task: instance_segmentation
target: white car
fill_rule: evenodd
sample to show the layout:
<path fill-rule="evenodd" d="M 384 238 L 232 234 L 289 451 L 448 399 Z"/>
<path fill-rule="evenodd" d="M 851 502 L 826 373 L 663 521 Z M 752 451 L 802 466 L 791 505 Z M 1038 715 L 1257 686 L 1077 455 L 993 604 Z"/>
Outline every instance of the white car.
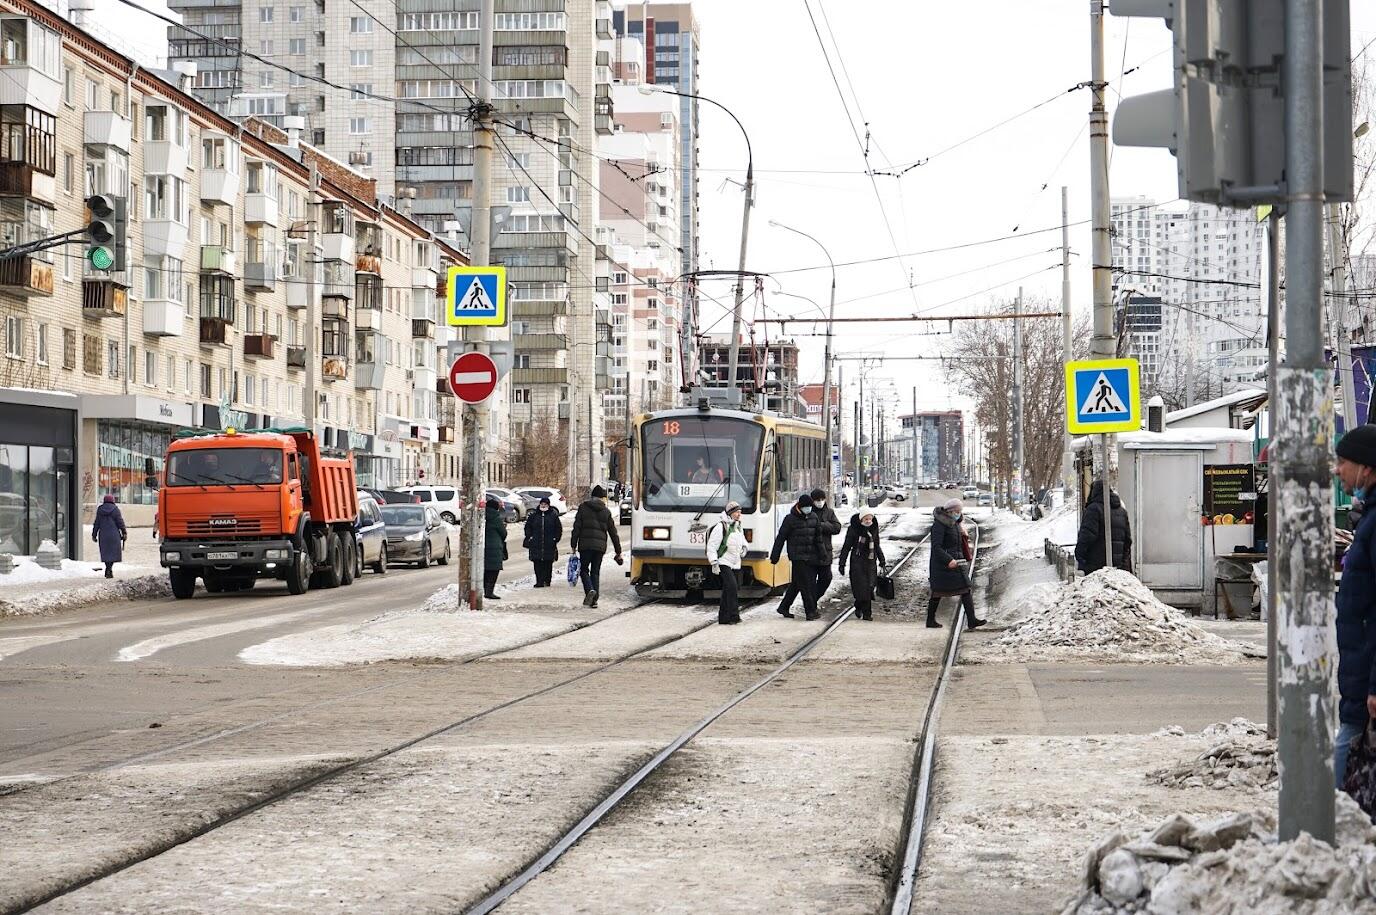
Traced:
<path fill-rule="evenodd" d="M 555 488 L 534 486 L 514 487 L 511 491 L 518 495 L 526 502 L 529 509 L 534 510 L 541 498 L 549 499 L 552 509 L 560 515 L 566 514 L 570 509 L 559 489 Z"/>
<path fill-rule="evenodd" d="M 977 499 L 979 495 L 979 489 L 972 487 L 967 487 L 962 492 L 962 498 L 965 500 Z"/>
<path fill-rule="evenodd" d="M 409 493 L 418 497 L 421 504 L 433 507 L 443 521 L 452 525 L 458 523 L 462 512 L 462 502 L 459 491 L 455 486 L 419 486 L 401 487 L 399 491 Z"/>

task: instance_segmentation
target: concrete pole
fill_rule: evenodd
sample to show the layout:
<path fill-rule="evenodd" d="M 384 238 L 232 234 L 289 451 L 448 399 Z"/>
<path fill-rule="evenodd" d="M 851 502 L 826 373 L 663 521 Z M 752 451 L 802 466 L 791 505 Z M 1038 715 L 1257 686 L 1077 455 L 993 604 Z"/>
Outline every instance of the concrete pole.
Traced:
<path fill-rule="evenodd" d="M 1062 206 L 1062 303 L 1063 361 L 1070 362 L 1073 357 L 1069 247 L 1068 191 L 1066 186 L 1062 186 L 1061 192 Z M 1071 446 L 1071 436 L 1067 425 L 1063 433 L 1062 481 L 1067 501 L 1071 496 L 1074 485 L 1073 456 Z"/>
<path fill-rule="evenodd" d="M 1267 680 L 1267 735 L 1274 740 L 1277 734 L 1278 630 L 1277 614 L 1278 556 L 1276 551 L 1277 513 L 1275 477 L 1272 473 L 1270 485 L 1267 519 Z M 1273 207 L 1268 219 L 1267 333 L 1268 355 L 1268 397 L 1270 424 L 1268 431 L 1270 466 L 1274 469 L 1276 380 L 1279 364 L 1279 299 L 1280 217 L 1278 208 Z"/>
<path fill-rule="evenodd" d="M 910 504 L 915 507 L 918 502 L 919 434 L 917 416 L 917 387 L 912 388 L 912 412 L 911 423 L 912 475 L 910 483 Z"/>
<path fill-rule="evenodd" d="M 745 274 L 750 213 L 754 203 L 753 155 L 748 165 L 745 185 L 740 244 L 738 283 L 735 288 L 732 321 L 732 333 L 729 351 L 729 388 L 739 388 L 738 369 L 742 316 L 741 312 L 744 295 Z"/>
<path fill-rule="evenodd" d="M 1112 358 L 1115 352 L 1111 274 L 1111 239 L 1107 117 L 1105 104 L 1104 23 L 1103 0 L 1091 0 L 1091 77 L 1092 107 L 1090 112 L 1093 327 L 1091 353 L 1098 359 Z M 1109 437 L 1104 434 L 1101 438 L 1101 458 L 1100 477 L 1102 486 L 1106 567 L 1112 567 L 1109 452 Z"/>
<path fill-rule="evenodd" d="M 1023 477 L 1024 464 L 1023 405 L 1023 375 L 1022 332 L 1021 323 L 1022 288 L 1019 286 L 1017 298 L 1014 304 L 1013 335 L 1012 410 L 1012 436 L 1014 472 L 1017 492 L 1015 498 L 1014 510 L 1023 500 L 1023 491 L 1027 485 Z"/>
<path fill-rule="evenodd" d="M 471 609 L 482 610 L 483 548 L 484 542 L 485 447 L 490 413 L 486 404 L 463 406 L 463 446 L 462 487 L 465 503 L 458 570 L 460 599 L 466 596 Z M 493 128 L 489 88 L 491 84 L 494 17 L 494 0 L 481 0 L 479 14 L 478 78 L 476 82 L 476 99 L 472 108 L 474 143 L 473 185 L 470 264 L 485 267 L 490 261 L 491 224 L 490 211 Z M 488 349 L 486 328 L 467 328 L 466 338 L 473 350 L 484 352 Z"/>
<path fill-rule="evenodd" d="M 1347 330 L 1347 321 L 1349 310 L 1346 295 L 1346 241 L 1342 228 L 1342 204 L 1330 204 L 1327 208 L 1327 235 L 1329 258 L 1331 269 L 1331 291 L 1333 295 L 1330 311 L 1342 403 L 1343 430 L 1348 431 L 1358 426 L 1351 349 L 1351 340 Z"/>
<path fill-rule="evenodd" d="M 835 471 L 831 469 L 833 444 L 839 450 L 840 435 L 833 436 L 832 425 L 832 406 L 831 402 L 832 390 L 831 384 L 833 348 L 833 333 L 836 299 L 836 284 L 835 271 L 833 265 L 828 319 L 825 343 L 824 363 L 823 416 L 827 448 L 826 459 L 829 465 L 828 473 L 832 478 L 832 486 L 833 492 L 839 482 L 835 477 Z"/>
<path fill-rule="evenodd" d="M 1274 555 L 1278 557 L 1279 687 L 1278 691 L 1279 839 L 1286 842 L 1303 832 L 1330 844 L 1334 837 L 1334 796 L 1330 692 L 1334 659 L 1326 649 L 1333 628 L 1332 577 L 1333 512 L 1332 471 L 1333 403 L 1329 371 L 1324 359 L 1323 257 L 1324 177 L 1323 165 L 1322 20 L 1320 5 L 1312 0 L 1285 0 L 1285 49 L 1282 66 L 1287 174 L 1286 289 L 1286 363 L 1277 375 L 1276 428 L 1273 447 L 1275 474 L 1272 496 L 1278 531 Z"/>
<path fill-rule="evenodd" d="M 318 343 L 321 337 L 319 310 L 319 292 L 316 288 L 316 276 L 320 267 L 321 253 L 318 247 L 319 194 L 320 176 L 318 169 L 312 160 L 309 170 L 309 187 L 307 201 L 307 224 L 308 240 L 306 260 L 307 274 L 304 338 L 301 342 L 305 351 L 305 369 L 303 415 L 307 428 L 315 435 L 318 404 L 316 376 L 320 369 L 321 352 Z"/>

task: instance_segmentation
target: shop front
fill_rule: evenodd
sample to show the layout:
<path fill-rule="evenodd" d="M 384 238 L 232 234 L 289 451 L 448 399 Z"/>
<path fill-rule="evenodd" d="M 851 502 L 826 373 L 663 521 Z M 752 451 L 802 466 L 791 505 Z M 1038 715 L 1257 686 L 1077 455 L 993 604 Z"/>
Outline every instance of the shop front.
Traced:
<path fill-rule="evenodd" d="M 80 428 L 80 399 L 71 394 L 0 389 L 0 552 L 21 555 L 34 555 L 43 541 L 52 541 L 66 558 L 79 559 L 82 539 L 79 535 L 77 442 Z"/>
<path fill-rule="evenodd" d="M 198 427 L 198 410 L 193 404 L 142 395 L 87 395 L 82 398 L 84 421 L 90 466 L 95 467 L 95 486 L 92 492 L 83 491 L 84 517 L 90 517 L 103 496 L 112 493 L 120 505 L 127 524 L 131 526 L 152 526 L 156 512 L 158 488 L 161 484 L 164 458 L 170 443 L 185 429 Z"/>

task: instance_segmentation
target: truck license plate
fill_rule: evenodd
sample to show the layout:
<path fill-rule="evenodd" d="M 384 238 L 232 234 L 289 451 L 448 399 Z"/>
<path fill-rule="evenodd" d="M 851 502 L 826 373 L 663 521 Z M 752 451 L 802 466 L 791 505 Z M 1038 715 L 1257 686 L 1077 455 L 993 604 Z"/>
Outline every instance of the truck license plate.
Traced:
<path fill-rule="evenodd" d="M 705 544 L 706 540 L 706 531 L 690 531 L 688 535 L 688 542 L 691 544 Z"/>
<path fill-rule="evenodd" d="M 238 551 L 215 551 L 207 553 L 207 559 L 212 560 L 232 560 L 238 558 Z"/>

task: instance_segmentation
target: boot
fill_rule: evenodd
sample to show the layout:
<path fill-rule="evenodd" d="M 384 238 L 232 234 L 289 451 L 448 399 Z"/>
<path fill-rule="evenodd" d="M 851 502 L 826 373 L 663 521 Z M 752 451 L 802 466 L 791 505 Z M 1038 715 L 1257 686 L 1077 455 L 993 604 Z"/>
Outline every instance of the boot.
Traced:
<path fill-rule="evenodd" d="M 788 610 L 781 607 L 780 608 L 776 608 L 778 613 L 782 616 L 786 618 L 794 618 L 794 614 L 793 614 Z"/>
<path fill-rule="evenodd" d="M 487 590 L 484 594 L 484 598 L 488 600 L 501 600 L 502 598 L 498 596 L 493 592 Z"/>
<path fill-rule="evenodd" d="M 928 615 L 926 622 L 926 628 L 933 628 L 937 629 L 942 628 L 941 624 L 936 620 L 934 615 Z"/>
<path fill-rule="evenodd" d="M 979 619 L 972 617 L 967 617 L 967 629 L 973 630 L 985 625 L 987 621 L 983 619 Z"/>

